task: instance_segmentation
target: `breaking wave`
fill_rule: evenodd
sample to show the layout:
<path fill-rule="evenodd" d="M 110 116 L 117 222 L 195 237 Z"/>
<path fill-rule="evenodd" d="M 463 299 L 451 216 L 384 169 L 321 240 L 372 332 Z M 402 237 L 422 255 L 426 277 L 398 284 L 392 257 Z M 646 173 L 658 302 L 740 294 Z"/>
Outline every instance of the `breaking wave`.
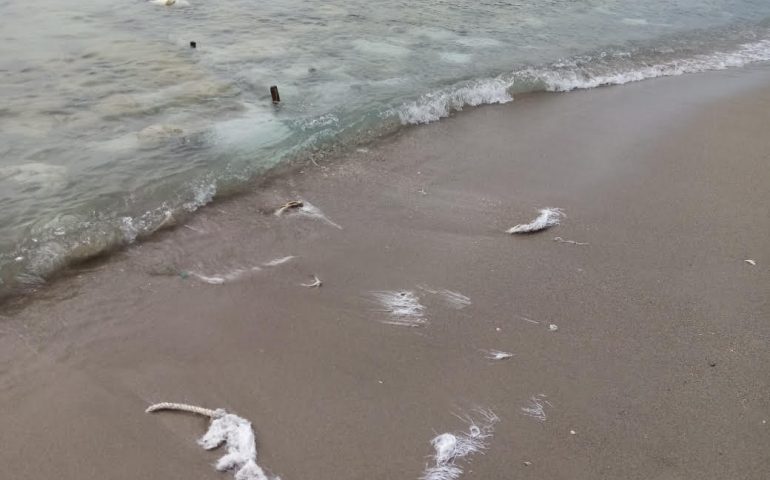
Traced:
<path fill-rule="evenodd" d="M 415 101 L 406 102 L 393 110 L 403 124 L 422 124 L 436 121 L 468 106 L 505 103 L 512 101 L 515 94 L 543 91 L 550 92 L 565 92 L 580 89 L 589 89 L 603 86 L 618 85 L 654 78 L 742 67 L 752 63 L 770 61 L 770 39 L 761 39 L 754 41 L 741 43 L 730 49 L 688 56 L 689 48 L 680 48 L 623 50 L 619 49 L 566 59 L 540 66 L 524 66 L 517 68 L 510 73 L 487 79 L 464 82 L 454 86 L 425 94 Z"/>

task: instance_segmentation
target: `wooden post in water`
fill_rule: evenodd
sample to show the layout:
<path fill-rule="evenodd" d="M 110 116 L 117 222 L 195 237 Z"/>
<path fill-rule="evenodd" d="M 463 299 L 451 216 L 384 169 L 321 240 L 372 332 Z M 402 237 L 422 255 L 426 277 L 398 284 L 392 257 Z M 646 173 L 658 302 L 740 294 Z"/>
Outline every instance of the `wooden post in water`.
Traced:
<path fill-rule="evenodd" d="M 270 91 L 273 103 L 278 103 L 280 102 L 280 98 L 277 86 L 270 86 Z"/>
<path fill-rule="evenodd" d="M 197 48 L 197 43 L 194 41 L 190 41 L 189 46 L 190 44 L 190 48 L 194 49 Z"/>

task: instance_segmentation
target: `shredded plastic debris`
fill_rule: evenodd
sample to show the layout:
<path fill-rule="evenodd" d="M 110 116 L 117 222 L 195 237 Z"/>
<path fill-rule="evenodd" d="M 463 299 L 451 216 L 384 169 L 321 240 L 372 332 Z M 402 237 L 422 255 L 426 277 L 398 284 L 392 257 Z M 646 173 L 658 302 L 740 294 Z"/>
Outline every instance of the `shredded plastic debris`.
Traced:
<path fill-rule="evenodd" d="M 385 312 L 391 315 L 391 320 L 385 322 L 385 323 L 402 326 L 416 327 L 424 325 L 427 321 L 423 318 L 425 307 L 419 303 L 419 298 L 411 291 L 377 291 L 370 293 L 380 304 Z"/>
<path fill-rule="evenodd" d="M 170 410 L 183 411 L 209 417 L 211 421 L 208 431 L 198 440 L 198 444 L 207 450 L 215 449 L 224 444 L 226 449 L 226 454 L 219 459 L 215 468 L 220 471 L 234 471 L 235 480 L 271 480 L 256 462 L 257 453 L 254 433 L 250 422 L 236 415 L 228 413 L 222 409 L 213 410 L 191 405 L 172 403 L 158 403 L 147 408 L 145 412 L 150 413 L 162 410 Z M 278 476 L 272 480 L 281 480 Z"/>
<path fill-rule="evenodd" d="M 492 360 L 502 360 L 509 359 L 513 357 L 512 353 L 491 349 L 493 350 L 485 350 L 486 358 Z"/>
<path fill-rule="evenodd" d="M 579 242 L 572 240 L 567 240 L 557 236 L 553 240 L 560 243 L 564 243 L 576 245 L 581 246 L 585 246 L 590 244 L 588 243 L 583 242 Z"/>
<path fill-rule="evenodd" d="M 756 262 L 754 260 L 750 259 L 746 259 L 745 262 L 753 266 L 756 266 Z"/>
<path fill-rule="evenodd" d="M 558 331 L 558 326 L 554 324 L 550 324 L 549 327 L 549 331 L 553 332 Z"/>
<path fill-rule="evenodd" d="M 545 410 L 546 406 L 550 407 L 554 406 L 550 402 L 546 400 L 546 395 L 540 394 L 530 397 L 530 406 L 521 408 L 522 412 L 526 415 L 534 418 L 540 421 L 546 421 L 547 417 Z"/>
<path fill-rule="evenodd" d="M 565 216 L 562 210 L 558 208 L 545 208 L 540 210 L 539 209 L 540 215 L 530 223 L 517 225 L 507 230 L 507 233 L 512 234 L 530 233 L 539 231 L 558 225 L 561 219 Z"/>
<path fill-rule="evenodd" d="M 462 467 L 458 465 L 457 461 L 473 453 L 480 453 L 488 447 L 487 439 L 491 437 L 494 431 L 494 424 L 500 420 L 491 410 L 478 410 L 485 421 L 479 426 L 470 416 L 465 419 L 470 424 L 468 432 L 454 433 L 445 433 L 438 435 L 431 440 L 431 444 L 435 450 L 434 459 L 435 464 L 426 468 L 420 480 L 455 480 L 461 476 L 463 472 Z"/>
<path fill-rule="evenodd" d="M 321 287 L 322 285 L 322 281 L 315 275 L 313 275 L 314 280 L 312 283 L 304 284 L 306 283 L 300 284 L 300 285 L 304 287 L 311 288 Z"/>

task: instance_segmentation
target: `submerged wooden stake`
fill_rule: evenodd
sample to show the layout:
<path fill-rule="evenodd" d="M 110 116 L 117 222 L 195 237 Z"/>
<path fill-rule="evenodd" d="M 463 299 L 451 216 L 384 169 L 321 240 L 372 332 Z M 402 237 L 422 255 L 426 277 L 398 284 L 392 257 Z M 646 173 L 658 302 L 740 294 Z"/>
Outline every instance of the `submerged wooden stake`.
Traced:
<path fill-rule="evenodd" d="M 190 45 L 191 48 L 195 49 L 197 47 L 197 43 L 194 41 L 190 41 L 189 45 Z"/>
<path fill-rule="evenodd" d="M 270 91 L 273 103 L 278 103 L 280 102 L 280 98 L 277 86 L 270 86 Z"/>

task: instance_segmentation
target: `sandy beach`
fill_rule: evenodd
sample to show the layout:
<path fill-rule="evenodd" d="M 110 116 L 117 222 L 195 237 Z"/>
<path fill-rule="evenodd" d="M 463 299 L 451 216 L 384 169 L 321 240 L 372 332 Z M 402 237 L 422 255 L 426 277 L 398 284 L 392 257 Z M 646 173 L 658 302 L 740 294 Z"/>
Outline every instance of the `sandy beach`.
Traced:
<path fill-rule="evenodd" d="M 206 419 L 183 414 L 143 413 L 149 403 L 171 401 L 226 409 L 254 422 L 260 465 L 284 479 L 419 479 L 432 460 L 431 438 L 440 433 L 468 430 L 460 416 L 488 408 L 500 418 L 484 452 L 459 461 L 465 479 L 698 479 L 764 479 L 770 477 L 770 214 L 770 134 L 770 67 L 756 66 L 563 94 L 529 94 L 505 105 L 468 109 L 440 122 L 413 128 L 335 158 L 324 158 L 257 183 L 253 193 L 211 204 L 185 223 L 114 255 L 81 266 L 29 298 L 4 304 L 0 321 L 0 462 L 7 479 L 231 479 L 210 466 L 221 454 L 202 450 L 195 442 L 206 430 Z M 417 327 L 396 326 L 373 292 L 410 291 L 424 308 Z M 504 230 L 534 218 L 542 207 L 561 207 L 566 215 L 561 225 L 532 235 L 510 236 Z M 319 209 L 325 218 L 295 212 L 273 215 L 279 205 L 298 198 Z M 506 360 L 486 359 L 490 349 L 514 354 Z M 324 284 L 319 288 L 303 287 L 315 274 Z"/>

